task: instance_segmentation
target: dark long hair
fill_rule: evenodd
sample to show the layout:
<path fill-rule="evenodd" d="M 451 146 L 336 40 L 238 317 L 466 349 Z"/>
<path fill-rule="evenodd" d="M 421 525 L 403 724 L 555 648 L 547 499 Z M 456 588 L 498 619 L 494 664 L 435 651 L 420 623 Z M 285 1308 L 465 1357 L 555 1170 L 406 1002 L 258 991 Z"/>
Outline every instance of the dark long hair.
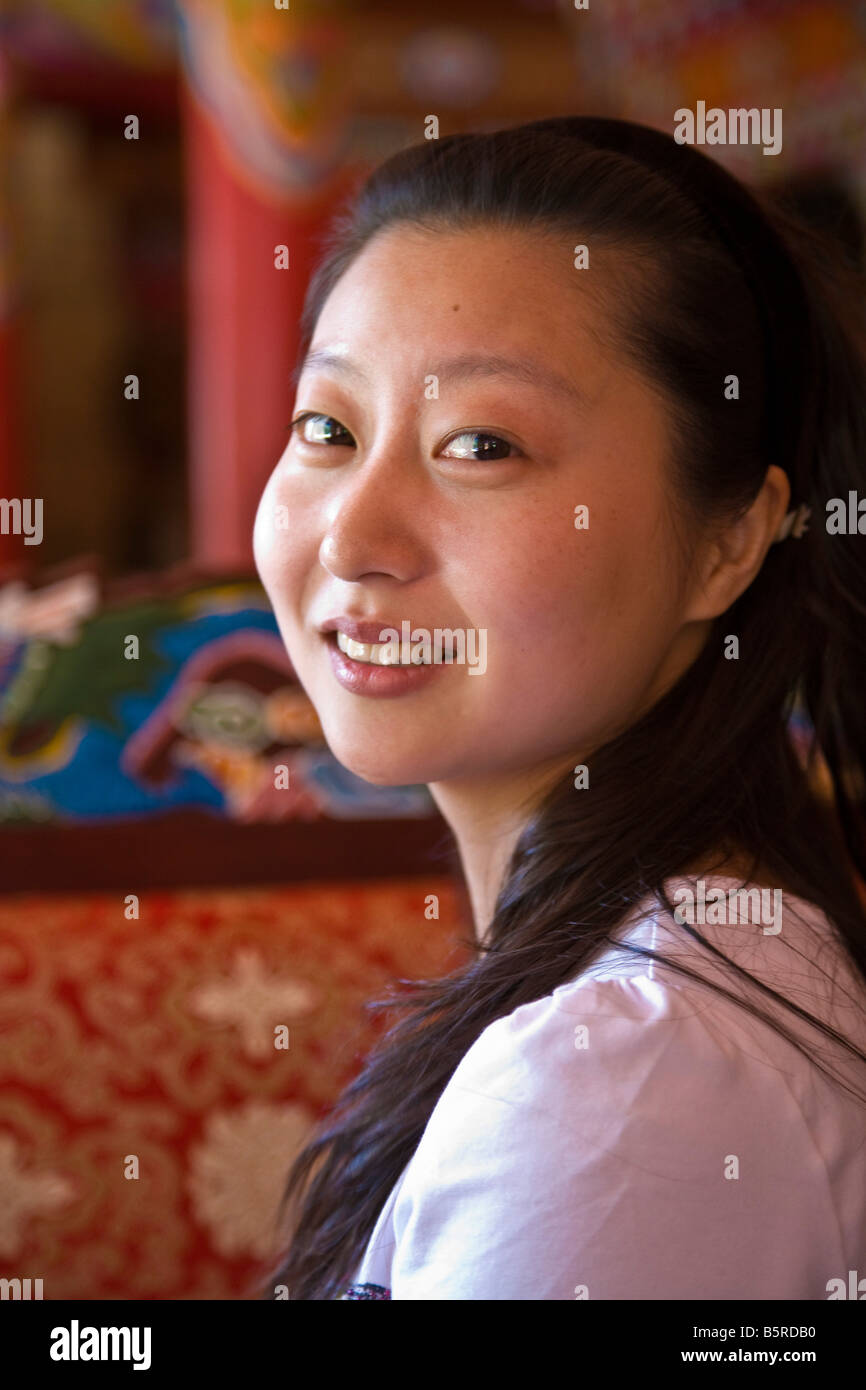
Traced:
<path fill-rule="evenodd" d="M 569 775 L 530 810 L 509 865 L 483 943 L 465 941 L 472 958 L 442 979 L 398 982 L 369 1008 L 398 1015 L 291 1168 L 279 1217 L 292 1207 L 289 1243 L 261 1296 L 283 1283 L 293 1299 L 330 1300 L 351 1280 L 382 1206 L 418 1144 L 429 1117 L 461 1058 L 490 1023 L 579 975 L 610 945 L 628 912 L 649 894 L 671 912 L 664 881 L 725 845 L 751 855 L 793 894 L 821 907 L 866 983 L 866 914 L 857 883 L 866 876 L 866 843 L 860 802 L 866 793 L 866 563 L 861 536 L 829 534 L 824 521 L 829 499 L 866 491 L 866 352 L 864 275 L 841 248 L 764 193 L 752 192 L 713 160 L 651 128 L 605 118 L 565 117 L 487 133 L 456 135 L 404 148 L 376 169 L 337 217 L 308 292 L 301 325 L 303 357 L 329 291 L 379 229 L 402 222 L 435 232 L 499 225 L 619 254 L 604 306 L 606 328 L 671 405 L 674 454 L 671 464 L 677 515 L 694 530 L 739 516 L 757 496 L 770 462 L 782 465 L 791 481 L 791 504 L 813 508 L 806 534 L 771 546 L 756 578 L 712 627 L 702 652 L 678 681 L 634 724 L 591 754 L 591 792 L 576 797 Z M 866 1054 L 840 1033 L 757 980 L 757 986 L 866 1064 Z M 736 990 L 713 984 L 824 1067 L 798 1035 Z M 793 746 L 790 724 L 797 707 L 808 716 L 808 758 Z M 832 781 L 833 805 L 816 794 L 814 772 L 821 757 Z M 722 648 L 731 632 L 739 637 L 740 660 L 726 660 Z M 723 385 L 732 372 L 739 379 L 739 399 L 728 399 Z M 719 955 L 696 930 L 680 928 Z"/>

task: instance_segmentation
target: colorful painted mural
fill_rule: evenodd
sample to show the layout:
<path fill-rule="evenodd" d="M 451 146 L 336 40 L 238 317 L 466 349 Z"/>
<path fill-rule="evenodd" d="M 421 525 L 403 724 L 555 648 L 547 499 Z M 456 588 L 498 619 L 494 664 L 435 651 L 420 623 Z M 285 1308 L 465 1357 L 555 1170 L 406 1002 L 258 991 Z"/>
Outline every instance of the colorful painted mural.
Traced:
<path fill-rule="evenodd" d="M 610 0 L 601 8 L 569 16 L 568 27 L 590 104 L 602 97 L 614 114 L 672 130 L 674 110 L 704 101 L 708 107 L 780 108 L 783 113 L 783 158 L 764 157 L 760 146 L 714 146 L 710 152 L 740 176 L 764 182 L 828 166 L 847 170 L 866 207 L 866 9 L 858 0 L 655 0 Z"/>
<path fill-rule="evenodd" d="M 0 821 L 16 824 L 100 820 L 116 816 L 151 816 L 185 807 L 204 807 L 234 820 L 248 822 L 432 815 L 434 809 L 426 787 L 378 788 L 354 776 L 327 749 L 313 708 L 293 673 L 264 592 L 255 580 L 182 584 L 172 577 L 140 582 L 138 594 L 103 601 L 94 577 L 83 572 L 32 592 L 20 582 L 0 588 Z"/>
<path fill-rule="evenodd" d="M 351 89 L 346 77 L 350 38 L 342 20 L 353 5 L 344 0 L 319 5 L 297 0 L 288 8 L 242 0 L 215 3 L 211 0 L 178 0 L 180 50 L 192 98 L 213 124 L 225 157 L 235 176 L 264 195 L 304 197 L 341 170 L 348 148 L 347 119 L 351 101 Z"/>

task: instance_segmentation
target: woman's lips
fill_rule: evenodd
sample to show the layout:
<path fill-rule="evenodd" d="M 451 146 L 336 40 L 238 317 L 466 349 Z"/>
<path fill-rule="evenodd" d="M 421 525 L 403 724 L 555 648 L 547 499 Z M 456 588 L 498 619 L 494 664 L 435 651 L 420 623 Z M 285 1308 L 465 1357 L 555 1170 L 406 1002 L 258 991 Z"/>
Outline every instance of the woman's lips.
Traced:
<path fill-rule="evenodd" d="M 335 677 L 344 688 L 355 694 L 388 698 L 408 694 L 423 688 L 441 672 L 443 664 L 381 665 L 355 660 L 338 649 L 336 629 L 322 635 L 326 645 Z"/>
<path fill-rule="evenodd" d="M 385 640 L 382 634 L 387 631 L 401 632 L 401 620 L 394 621 L 387 619 L 357 619 L 339 616 L 325 621 L 317 630 L 325 636 L 339 631 L 353 640 L 369 644 Z"/>

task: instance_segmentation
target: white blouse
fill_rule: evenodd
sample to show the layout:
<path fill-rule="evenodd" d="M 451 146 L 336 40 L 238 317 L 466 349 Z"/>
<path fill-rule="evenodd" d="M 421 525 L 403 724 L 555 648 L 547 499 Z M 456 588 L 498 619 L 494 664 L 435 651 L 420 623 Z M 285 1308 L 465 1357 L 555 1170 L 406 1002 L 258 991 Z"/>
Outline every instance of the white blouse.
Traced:
<path fill-rule="evenodd" d="M 458 1064 L 430 1117 L 421 1140 L 382 1210 L 354 1279 L 340 1298 L 440 1300 L 705 1299 L 810 1300 L 842 1297 L 866 1275 L 866 1106 L 823 1077 L 815 1064 L 740 1005 L 662 965 L 611 948 L 583 974 L 488 1025 Z M 731 894 L 742 880 L 714 875 L 703 880 L 709 902 L 695 929 L 741 965 L 866 1049 L 866 991 L 824 914 L 802 899 L 783 895 L 780 919 L 736 920 Z M 866 1066 L 719 962 L 648 898 L 616 935 L 672 956 L 770 1010 L 862 1090 L 866 1085 Z M 675 905 L 677 888 L 697 881 L 677 877 L 666 882 Z"/>

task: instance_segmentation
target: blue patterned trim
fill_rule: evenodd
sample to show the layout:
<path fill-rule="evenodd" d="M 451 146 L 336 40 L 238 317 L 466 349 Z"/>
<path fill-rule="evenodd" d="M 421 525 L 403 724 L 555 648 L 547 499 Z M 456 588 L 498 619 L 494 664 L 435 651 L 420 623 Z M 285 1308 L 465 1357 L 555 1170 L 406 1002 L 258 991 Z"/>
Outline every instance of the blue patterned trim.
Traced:
<path fill-rule="evenodd" d="M 338 1296 L 338 1301 L 347 1300 L 391 1300 L 391 1293 L 390 1289 L 380 1285 L 371 1283 L 353 1283 L 347 1287 L 345 1291 Z"/>

